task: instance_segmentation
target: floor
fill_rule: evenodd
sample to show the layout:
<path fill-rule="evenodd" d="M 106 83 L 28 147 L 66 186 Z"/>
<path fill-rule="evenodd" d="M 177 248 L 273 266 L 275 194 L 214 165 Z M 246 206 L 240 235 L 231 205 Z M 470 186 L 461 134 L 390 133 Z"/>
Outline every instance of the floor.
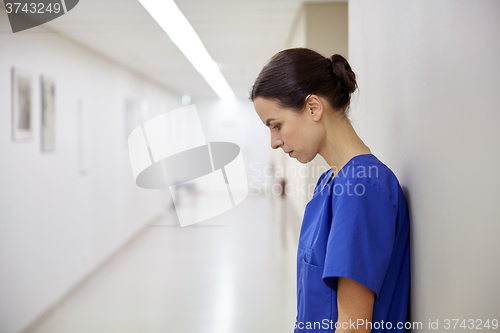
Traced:
<path fill-rule="evenodd" d="M 219 333 L 292 332 L 296 314 L 295 277 L 295 264 L 296 246 L 291 235 L 285 232 L 279 213 L 282 209 L 280 199 L 251 195 L 235 208 L 207 221 L 181 228 L 176 222 L 175 211 L 161 222 L 149 226 L 107 263 L 97 271 L 36 329 L 36 333 L 124 333 L 187 332 Z"/>

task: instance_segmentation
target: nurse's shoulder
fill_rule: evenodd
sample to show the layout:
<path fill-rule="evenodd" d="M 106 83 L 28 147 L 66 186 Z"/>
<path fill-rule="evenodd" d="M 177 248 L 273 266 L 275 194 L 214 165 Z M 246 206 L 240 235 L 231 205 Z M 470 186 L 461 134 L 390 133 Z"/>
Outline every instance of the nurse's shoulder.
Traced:
<path fill-rule="evenodd" d="M 398 195 L 400 186 L 396 176 L 388 166 L 382 162 L 373 154 L 366 154 L 364 155 L 359 155 L 353 158 L 348 165 L 341 169 L 336 177 L 337 179 L 336 183 L 343 186 L 352 186 L 354 191 L 356 184 L 371 185 L 387 196 L 392 204 L 397 208 L 398 202 Z"/>
<path fill-rule="evenodd" d="M 397 208 L 398 204 L 399 192 L 401 189 L 398 179 L 394 173 L 386 164 L 381 161 L 373 154 L 369 154 L 359 161 L 358 168 L 359 173 L 355 176 L 362 178 L 367 182 L 378 188 L 389 197 L 390 202 Z"/>

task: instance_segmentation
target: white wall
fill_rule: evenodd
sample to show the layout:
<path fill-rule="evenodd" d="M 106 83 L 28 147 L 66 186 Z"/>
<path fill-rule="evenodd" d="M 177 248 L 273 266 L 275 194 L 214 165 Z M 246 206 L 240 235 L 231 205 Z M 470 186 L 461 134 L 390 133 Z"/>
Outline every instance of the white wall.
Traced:
<path fill-rule="evenodd" d="M 160 191 L 137 188 L 134 182 L 125 140 L 124 113 L 126 98 L 149 100 L 149 117 L 180 107 L 180 98 L 134 75 L 113 63 L 53 33 L 38 28 L 12 35 L 6 21 L 6 15 L 2 15 L 0 41 L 0 293 L 0 333 L 18 332 L 40 315 L 144 226 L 164 211 L 169 195 Z M 34 137 L 28 142 L 12 142 L 11 137 L 11 66 L 30 71 L 33 75 L 33 115 Z M 54 153 L 40 153 L 40 110 L 39 77 L 43 74 L 54 78 L 56 85 L 56 143 Z M 78 156 L 78 124 L 77 109 L 81 100 L 84 128 L 87 174 L 80 174 Z"/>
<path fill-rule="evenodd" d="M 360 136 L 376 155 L 396 173 L 407 195 L 411 213 L 411 257 L 412 263 L 411 320 L 424 322 L 423 332 L 429 331 L 427 322 L 438 319 L 440 331 L 444 328 L 445 318 L 470 319 L 499 319 L 500 309 L 500 241 L 500 214 L 498 210 L 500 199 L 500 178 L 498 174 L 500 162 L 500 79 L 500 1 L 372 1 L 350 0 L 349 5 L 349 57 L 353 70 L 357 73 L 360 92 L 352 107 L 352 115 Z"/>
<path fill-rule="evenodd" d="M 348 6 L 347 1 L 343 2 L 331 2 L 305 3 L 304 7 L 306 14 L 306 35 L 307 47 L 312 49 L 326 56 L 330 56 L 334 54 L 340 54 L 348 59 L 348 16 L 347 12 Z"/>

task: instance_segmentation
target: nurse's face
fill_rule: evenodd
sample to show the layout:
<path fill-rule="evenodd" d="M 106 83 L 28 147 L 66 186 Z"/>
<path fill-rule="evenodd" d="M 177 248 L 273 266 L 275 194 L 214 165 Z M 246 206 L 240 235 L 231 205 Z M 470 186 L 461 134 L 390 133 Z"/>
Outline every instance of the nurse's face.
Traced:
<path fill-rule="evenodd" d="M 270 129 L 271 135 L 271 147 L 274 149 L 282 148 L 285 153 L 290 153 L 289 156 L 304 164 L 312 160 L 317 155 L 324 133 L 324 129 L 320 121 L 322 115 L 315 112 L 311 113 L 308 105 L 299 113 L 286 108 L 280 108 L 275 101 L 260 97 L 254 98 L 254 107 L 262 122 Z"/>

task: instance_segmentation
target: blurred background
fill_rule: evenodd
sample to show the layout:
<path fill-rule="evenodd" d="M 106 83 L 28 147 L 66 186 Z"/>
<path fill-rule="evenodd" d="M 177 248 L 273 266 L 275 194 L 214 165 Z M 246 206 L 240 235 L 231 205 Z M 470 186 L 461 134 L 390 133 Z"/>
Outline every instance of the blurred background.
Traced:
<path fill-rule="evenodd" d="M 295 319 L 296 250 L 303 212 L 319 176 L 329 167 L 320 156 L 306 166 L 270 147 L 269 129 L 260 121 L 248 96 L 254 80 L 271 55 L 289 47 L 309 47 L 327 56 L 338 53 L 347 58 L 358 77 L 359 90 L 352 99 L 350 116 L 353 126 L 374 154 L 393 170 L 405 192 L 410 209 L 412 274 L 410 320 L 424 323 L 421 331 L 429 331 L 428 321 L 451 319 L 500 320 L 500 254 L 499 171 L 500 159 L 500 2 L 492 0 L 382 1 L 359 0 L 316 2 L 293 0 L 175 0 L 176 4 L 196 33 L 228 86 L 223 95 L 198 64 L 181 50 L 156 18 L 137 0 L 83 0 L 63 16 L 42 25 L 13 34 L 3 2 L 0 7 L 0 333 L 29 332 L 292 332 Z M 248 177 L 249 193 L 244 201 L 231 210 L 200 223 L 181 229 L 169 190 L 150 190 L 137 187 L 131 169 L 127 144 L 128 133 L 147 119 L 195 103 L 207 141 L 228 141 L 240 145 Z M 184 205 L 197 209 L 189 189 L 179 194 Z"/>

